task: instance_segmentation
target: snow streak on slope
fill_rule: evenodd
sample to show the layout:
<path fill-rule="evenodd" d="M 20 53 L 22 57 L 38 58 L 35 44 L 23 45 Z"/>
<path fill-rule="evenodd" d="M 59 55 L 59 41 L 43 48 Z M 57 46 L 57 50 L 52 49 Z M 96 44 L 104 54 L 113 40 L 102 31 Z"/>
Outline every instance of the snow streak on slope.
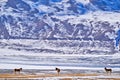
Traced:
<path fill-rule="evenodd" d="M 3 41 L 0 43 L 0 47 L 4 49 L 4 48 L 20 51 L 24 51 L 36 53 L 47 53 L 62 54 L 99 54 L 97 55 L 102 54 L 100 55 L 107 54 L 114 54 L 117 52 L 114 49 L 114 47 L 110 45 L 112 44 L 113 45 L 115 44 L 113 43 L 110 41 L 111 42 L 106 41 L 102 41 L 102 44 L 101 41 L 87 41 L 71 40 L 27 40 L 23 39 L 25 40 L 8 40 L 4 42 Z M 110 44 L 108 43 L 112 43 Z"/>
<path fill-rule="evenodd" d="M 79 45 L 82 48 L 76 47 L 78 46 L 78 42 L 77 40 L 76 43 L 71 41 L 69 42 L 57 41 L 41 40 L 43 41 L 35 40 L 3 40 L 1 41 L 0 42 L 0 53 L 0 62 L 1 68 L 13 68 L 16 66 L 17 66 L 21 67 L 26 68 L 29 66 L 29 68 L 35 69 L 44 68 L 44 67 L 47 68 L 47 67 L 52 68 L 56 67 L 67 68 L 83 68 L 81 67 L 91 68 L 96 67 L 94 68 L 99 68 L 99 69 L 104 67 L 105 66 L 115 68 L 119 68 L 120 64 L 120 59 L 119 53 L 111 54 L 106 54 L 108 49 L 109 52 L 109 48 L 101 48 L 101 50 L 100 49 L 98 46 L 98 48 L 96 47 L 90 48 L 90 47 L 85 45 L 86 43 L 83 45 Z M 86 48 L 84 49 L 85 48 L 81 46 L 86 46 Z M 11 67 L 6 66 L 6 65 L 10 65 Z M 89 49 L 91 50 L 93 51 L 89 51 Z M 102 49 L 103 52 L 101 52 Z M 83 41 L 82 43 L 84 43 Z M 99 53 L 99 49 L 100 51 Z M 50 66 L 52 67 L 49 67 Z"/>

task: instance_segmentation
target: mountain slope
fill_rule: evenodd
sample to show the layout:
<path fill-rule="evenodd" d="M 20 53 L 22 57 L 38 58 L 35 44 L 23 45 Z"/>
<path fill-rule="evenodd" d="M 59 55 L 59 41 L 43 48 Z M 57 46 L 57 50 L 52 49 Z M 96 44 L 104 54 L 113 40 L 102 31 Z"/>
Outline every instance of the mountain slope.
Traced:
<path fill-rule="evenodd" d="M 93 41 L 104 41 L 111 42 L 111 48 L 115 50 L 115 37 L 120 34 L 116 34 L 119 29 L 120 22 L 118 16 L 120 15 L 119 10 L 120 12 L 120 1 L 118 0 L 33 0 L 1 0 L 0 5 L 0 39 L 29 39 L 56 40 L 74 40 Z M 116 44 L 118 47 L 119 37 L 118 39 Z"/>

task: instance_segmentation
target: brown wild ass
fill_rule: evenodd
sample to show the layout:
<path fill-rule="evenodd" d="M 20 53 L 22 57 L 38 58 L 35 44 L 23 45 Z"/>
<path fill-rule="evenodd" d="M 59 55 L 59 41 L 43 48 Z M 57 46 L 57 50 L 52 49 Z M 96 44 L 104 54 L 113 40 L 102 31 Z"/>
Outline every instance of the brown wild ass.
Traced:
<path fill-rule="evenodd" d="M 104 68 L 108 75 L 109 72 L 111 74 L 112 73 L 112 69 L 107 69 L 106 67 Z"/>
<path fill-rule="evenodd" d="M 15 75 L 16 73 L 17 71 L 20 75 L 20 71 L 22 71 L 22 68 L 18 68 L 20 69 L 14 69 Z"/>
<path fill-rule="evenodd" d="M 55 68 L 55 69 L 57 72 L 59 76 L 60 70 L 59 68 Z"/>

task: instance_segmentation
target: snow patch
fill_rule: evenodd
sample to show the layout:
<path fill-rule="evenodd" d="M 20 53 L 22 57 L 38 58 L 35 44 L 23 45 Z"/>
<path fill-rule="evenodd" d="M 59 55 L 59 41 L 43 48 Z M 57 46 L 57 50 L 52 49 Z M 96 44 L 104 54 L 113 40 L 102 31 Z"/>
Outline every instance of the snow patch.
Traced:
<path fill-rule="evenodd" d="M 91 1 L 87 0 L 77 0 L 75 1 L 80 2 L 84 4 L 87 4 Z"/>
<path fill-rule="evenodd" d="M 9 0 L 0 0 L 0 2 L 7 2 Z"/>

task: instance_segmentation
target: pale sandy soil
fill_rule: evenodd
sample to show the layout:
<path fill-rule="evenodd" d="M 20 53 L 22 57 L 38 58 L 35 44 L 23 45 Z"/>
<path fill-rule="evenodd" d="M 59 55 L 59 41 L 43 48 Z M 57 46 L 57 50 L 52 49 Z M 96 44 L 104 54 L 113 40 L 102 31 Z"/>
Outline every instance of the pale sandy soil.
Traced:
<path fill-rule="evenodd" d="M 42 80 L 40 79 L 45 80 L 43 79 L 47 78 L 47 80 L 57 80 L 55 79 L 60 80 L 120 80 L 120 77 L 115 77 L 115 74 L 114 77 L 110 77 L 110 74 L 108 78 L 108 75 L 104 75 L 104 77 L 100 77 L 99 78 L 100 74 L 84 74 L 86 73 L 82 74 L 84 73 L 78 74 L 59 74 L 61 75 L 53 74 L 15 74 L 11 73 L 13 74 L 7 73 L 3 73 L 5 74 L 0 74 L 0 80 L 10 80 L 8 79 L 12 80 L 16 80 L 18 79 L 23 80 L 28 79 L 32 80 L 30 79 L 40 80 L 38 79 Z"/>
<path fill-rule="evenodd" d="M 0 69 L 0 80 L 120 80 L 120 71 L 116 70 L 118 71 L 111 72 L 113 73 L 111 75 L 106 73 L 103 69 L 103 71 L 101 70 L 89 70 L 69 69 L 70 70 L 65 69 L 65 71 L 63 68 L 58 76 L 57 72 L 53 69 L 48 69 L 44 70 L 36 69 L 23 69 L 20 73 L 20 75 L 17 71 L 16 75 L 13 70 L 14 69 Z"/>
<path fill-rule="evenodd" d="M 11 74 L 7 73 L 5 74 L 0 74 L 0 78 L 39 78 L 52 77 L 67 77 L 65 76 L 69 77 L 80 76 L 98 76 L 95 74 L 59 74 L 61 75 L 53 74 Z"/>

